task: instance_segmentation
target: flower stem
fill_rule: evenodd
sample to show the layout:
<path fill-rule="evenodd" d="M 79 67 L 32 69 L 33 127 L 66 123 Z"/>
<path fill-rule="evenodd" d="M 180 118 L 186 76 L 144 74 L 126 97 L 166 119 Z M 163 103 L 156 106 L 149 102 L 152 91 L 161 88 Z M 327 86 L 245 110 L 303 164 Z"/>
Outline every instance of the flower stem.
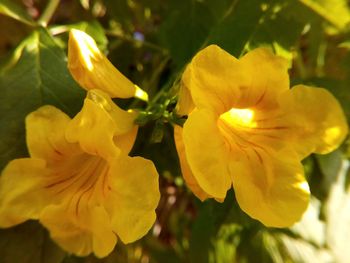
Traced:
<path fill-rule="evenodd" d="M 48 23 L 52 17 L 60 1 L 61 0 L 50 0 L 47 5 L 42 14 L 38 20 L 38 23 L 43 26 L 46 27 L 47 27 Z"/>

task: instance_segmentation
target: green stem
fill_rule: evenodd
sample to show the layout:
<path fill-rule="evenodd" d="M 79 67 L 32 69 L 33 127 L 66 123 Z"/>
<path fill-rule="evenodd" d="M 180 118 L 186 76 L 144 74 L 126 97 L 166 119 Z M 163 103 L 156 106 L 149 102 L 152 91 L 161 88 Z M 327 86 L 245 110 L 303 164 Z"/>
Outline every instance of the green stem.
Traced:
<path fill-rule="evenodd" d="M 41 16 L 38 20 L 38 23 L 43 26 L 45 27 L 49 24 L 48 23 L 52 17 L 56 9 L 59 4 L 60 0 L 50 0 L 43 12 Z"/>

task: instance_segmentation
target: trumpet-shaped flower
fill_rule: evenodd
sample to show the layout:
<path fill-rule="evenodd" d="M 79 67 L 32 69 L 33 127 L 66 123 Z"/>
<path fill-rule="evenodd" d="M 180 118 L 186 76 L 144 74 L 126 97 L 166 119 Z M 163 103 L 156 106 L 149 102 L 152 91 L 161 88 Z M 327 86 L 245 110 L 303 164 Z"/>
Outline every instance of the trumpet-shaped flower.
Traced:
<path fill-rule="evenodd" d="M 191 189 L 201 199 L 214 198 L 220 201 L 225 198 L 227 190 L 233 186 L 238 204 L 247 214 L 268 226 L 281 227 L 289 226 L 298 221 L 308 205 L 309 193 L 308 183 L 305 179 L 301 160 L 312 153 L 327 153 L 335 149 L 344 139 L 348 130 L 345 117 L 338 102 L 327 90 L 299 85 L 290 89 L 286 61 L 272 54 L 269 50 L 262 48 L 251 51 L 239 60 L 213 44 L 199 52 L 187 67 L 183 75 L 177 108 L 179 114 L 189 116 L 183 127 L 175 126 L 175 139 L 184 178 Z"/>
<path fill-rule="evenodd" d="M 82 31 L 74 29 L 70 31 L 68 46 L 68 67 L 74 79 L 86 90 L 95 89 L 99 89 L 104 91 L 109 94 L 113 98 L 125 98 L 136 97 L 141 99 L 147 101 L 148 97 L 147 93 L 134 84 L 120 72 L 113 65 L 98 48 L 95 41 L 88 35 Z"/>
<path fill-rule="evenodd" d="M 92 252 L 101 257 L 108 255 L 114 248 L 118 237 L 125 243 L 133 242 L 145 235 L 155 221 L 155 209 L 159 201 L 158 174 L 152 162 L 140 157 L 129 157 L 128 154 L 132 147 L 137 133 L 137 127 L 133 124 L 137 113 L 123 111 L 114 104 L 106 93 L 99 90 L 90 90 L 81 111 L 72 119 L 53 106 L 44 106 L 29 114 L 26 119 L 26 137 L 30 158 L 17 159 L 10 162 L 5 168 L 0 179 L 0 227 L 9 227 L 23 222 L 29 219 L 38 219 L 49 231 L 52 238 L 65 250 L 80 256 L 86 255 Z"/>

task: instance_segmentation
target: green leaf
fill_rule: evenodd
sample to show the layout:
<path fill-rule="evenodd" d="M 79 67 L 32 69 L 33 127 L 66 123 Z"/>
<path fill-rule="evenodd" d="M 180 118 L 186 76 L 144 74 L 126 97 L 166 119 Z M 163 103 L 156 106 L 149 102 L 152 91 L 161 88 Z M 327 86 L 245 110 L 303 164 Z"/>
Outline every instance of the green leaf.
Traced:
<path fill-rule="evenodd" d="M 66 254 L 50 239 L 48 232 L 36 222 L 30 221 L 13 228 L 0 230 L 0 247 L 1 263 L 13 263 L 17 262 L 22 263 L 61 263 Z"/>
<path fill-rule="evenodd" d="M 341 31 L 347 29 L 350 22 L 350 10 L 346 0 L 299 0 L 300 3 L 311 10 L 316 14 L 321 17 L 330 24 L 334 28 L 330 31 L 336 31 L 334 32 Z"/>
<path fill-rule="evenodd" d="M 84 95 L 84 91 L 78 87 L 68 72 L 66 62 L 66 55 L 55 43 L 52 37 L 44 29 L 40 29 L 31 34 L 28 38 L 23 41 L 14 53 L 14 57 L 11 62 L 0 72 L 0 110 L 1 114 L 0 125 L 0 171 L 10 159 L 26 155 L 25 146 L 24 123 L 25 116 L 39 107 L 46 104 L 50 104 L 59 108 L 71 116 L 77 112 L 82 105 Z"/>
<path fill-rule="evenodd" d="M 192 230 L 190 241 L 190 262 L 198 262 L 205 263 L 209 262 L 209 252 L 213 247 L 212 242 L 212 238 L 216 235 L 215 222 L 215 216 L 213 213 L 213 209 L 212 204 L 209 200 L 200 205 L 200 211 L 198 217 L 194 223 Z"/>
<path fill-rule="evenodd" d="M 320 186 L 326 193 L 328 193 L 331 186 L 335 181 L 340 170 L 342 165 L 342 154 L 340 150 L 338 150 L 326 155 L 316 155 L 317 160 L 319 164 L 321 170 L 324 176 L 322 182 Z"/>
<path fill-rule="evenodd" d="M 118 22 L 125 26 L 129 26 L 131 23 L 132 12 L 131 11 L 128 4 L 130 2 L 123 0 L 104 0 L 104 2 L 107 8 L 107 13 L 112 17 Z"/>
<path fill-rule="evenodd" d="M 235 199 L 233 190 L 229 190 L 223 204 L 211 199 L 202 203 L 198 203 L 198 207 L 199 213 L 193 225 L 190 241 L 190 256 L 191 262 L 214 262 L 233 262 L 231 261 L 221 261 L 218 259 L 230 258 L 234 255 L 235 249 L 230 250 L 230 254 L 222 255 L 220 250 L 226 247 L 228 240 L 223 239 L 234 239 L 239 236 L 241 227 L 253 228 L 260 227 L 260 223 L 257 224 L 246 215 L 239 207 Z M 238 243 L 233 244 L 232 240 L 231 245 L 233 246 Z"/>
<path fill-rule="evenodd" d="M 209 38 L 208 44 L 216 44 L 233 55 L 236 56 L 240 56 L 244 48 L 251 38 L 257 28 L 264 13 L 262 6 L 264 2 L 260 0 L 252 0 L 248 1 L 244 0 L 232 1 L 231 5 L 227 10 L 222 19 L 217 26 L 213 29 Z"/>
<path fill-rule="evenodd" d="M 15 1 L 11 0 L 0 0 L 0 14 L 2 14 L 10 17 L 26 24 L 31 25 L 33 26 L 35 23 L 25 10 L 20 4 Z"/>
<path fill-rule="evenodd" d="M 159 33 L 161 42 L 169 51 L 177 67 L 180 68 L 186 64 L 202 46 L 207 38 L 214 21 L 213 15 L 208 7 L 204 3 L 194 0 L 192 1 L 176 1 L 176 6 L 174 3 L 171 8 L 172 12 L 170 13 L 168 18 L 162 25 Z"/>
<path fill-rule="evenodd" d="M 107 50 L 108 40 L 106 36 L 105 35 L 105 31 L 101 24 L 97 21 L 95 20 L 91 20 L 93 21 L 84 21 L 74 24 L 69 25 L 65 25 L 51 26 L 49 30 L 54 35 L 55 35 L 62 32 L 66 32 L 70 30 L 71 29 L 77 29 L 85 32 L 93 38 L 98 46 L 100 50 L 105 51 Z M 64 44 L 63 42 L 62 47 L 66 47 L 68 42 L 68 38 L 64 37 L 66 38 L 63 38 Z"/>
<path fill-rule="evenodd" d="M 249 49 L 251 49 L 262 46 L 269 46 L 274 50 L 276 54 L 285 58 L 289 60 L 290 64 L 292 63 L 292 49 L 294 49 L 297 42 L 301 36 L 302 31 L 305 25 L 305 23 L 299 21 L 289 14 L 288 13 L 291 7 L 292 6 L 288 5 L 282 7 L 280 2 L 274 5 L 271 5 L 264 16 L 264 18 L 256 29 L 249 42 Z"/>

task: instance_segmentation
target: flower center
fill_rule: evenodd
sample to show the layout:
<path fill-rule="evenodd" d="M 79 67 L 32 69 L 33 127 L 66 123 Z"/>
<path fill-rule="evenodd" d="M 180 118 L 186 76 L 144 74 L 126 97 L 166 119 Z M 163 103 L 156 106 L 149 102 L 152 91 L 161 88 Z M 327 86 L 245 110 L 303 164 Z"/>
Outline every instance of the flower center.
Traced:
<path fill-rule="evenodd" d="M 225 141 L 228 148 L 231 152 L 237 152 L 237 150 L 246 156 L 250 151 L 256 152 L 257 149 L 261 150 L 260 142 L 255 142 L 255 138 L 259 133 L 259 119 L 257 119 L 257 112 L 252 109 L 242 109 L 232 108 L 232 109 L 220 115 L 217 124 L 220 131 Z M 259 160 L 261 160 L 261 156 L 257 153 Z"/>
<path fill-rule="evenodd" d="M 255 112 L 251 109 L 240 109 L 232 108 L 232 109 L 226 112 L 220 116 L 220 119 L 230 125 L 233 125 L 247 127 L 255 127 L 256 123 L 254 122 L 254 118 Z"/>

